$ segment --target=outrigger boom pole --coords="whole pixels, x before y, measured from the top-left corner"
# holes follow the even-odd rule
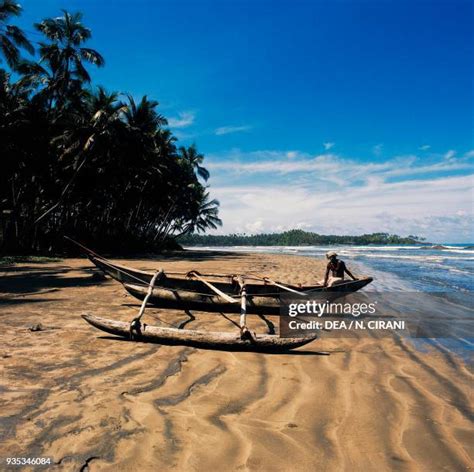
[[[233,279],[236,280],[240,287],[241,303],[240,323],[241,339],[248,339],[253,340],[255,335],[251,332],[246,325],[247,305],[247,293],[245,281],[242,276],[237,276]]]
[[[152,294],[155,283],[158,277],[164,273],[163,269],[159,269],[154,275],[151,280],[149,285],[147,294],[143,300],[139,313],[137,317],[133,319],[130,325],[130,336],[133,340],[134,331],[135,333],[140,334],[141,321],[140,320],[144,313],[148,300]]]

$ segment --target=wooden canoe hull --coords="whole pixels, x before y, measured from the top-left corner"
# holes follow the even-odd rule
[[[219,296],[212,292],[205,295],[200,295],[195,292],[181,289],[177,290],[158,288],[154,288],[148,302],[149,305],[160,308],[220,313],[240,313],[240,300],[236,303],[230,303],[225,301]],[[279,314],[279,297],[271,297],[253,296],[247,295],[247,300],[246,313],[250,315],[260,314],[275,315]],[[147,287],[133,284],[123,284],[128,293],[139,300],[143,300],[148,289]]]
[[[291,350],[305,345],[315,340],[317,336],[300,338],[281,338],[275,335],[257,334],[254,339],[241,339],[240,333],[222,332],[210,332],[153,326],[144,324],[139,335],[134,334],[134,340],[148,342],[171,345],[187,345],[200,348],[228,350],[274,352]],[[99,317],[90,315],[81,316],[91,325],[101,330],[114,335],[130,339],[129,323]]]
[[[184,309],[209,312],[238,313],[240,309],[240,303],[230,303],[214,292],[202,281],[187,277],[183,274],[168,274],[159,278],[148,303],[157,307],[173,309]],[[113,263],[76,242],[72,241],[82,249],[93,264],[106,274],[122,284],[128,292],[139,300],[143,300],[148,290],[148,286],[155,273],[136,269]],[[280,295],[289,295],[287,291],[270,283],[252,283],[247,281],[246,285],[247,297],[247,314],[279,314],[280,300]],[[320,285],[299,286],[286,284],[292,290],[304,292],[309,295],[319,293],[332,293],[332,299],[359,290],[374,280],[369,277],[358,280],[348,280],[331,287],[324,287]],[[240,285],[230,276],[203,274],[203,277],[218,278],[212,281],[213,286],[224,293],[232,297],[238,298],[240,294]],[[292,296],[298,297],[297,293]]]
[[[160,287],[154,287],[148,303],[159,308],[197,310],[195,311],[233,313],[240,313],[240,303],[229,303],[215,293],[208,290],[198,293],[194,290],[185,288],[175,289],[171,283],[169,287],[163,287],[159,281]],[[280,314],[280,293],[256,293],[249,290],[247,294],[247,314],[257,314],[276,315]],[[348,281],[339,285],[323,289],[319,287],[305,292],[309,295],[328,292],[333,300],[340,296],[359,290],[371,282],[371,277],[354,281]],[[140,285],[124,283],[124,288],[133,296],[142,301],[148,292],[148,287]],[[302,301],[308,299],[302,295]],[[291,297],[299,297],[293,293]],[[239,294],[233,294],[236,298]],[[269,288],[269,286],[258,286]]]
[[[154,274],[153,272],[148,272],[112,263],[107,260],[89,255],[90,260],[102,271],[114,279],[125,285],[136,287],[141,286],[149,287],[148,286]],[[200,294],[215,295],[205,284],[198,280],[180,277],[165,276],[157,282],[159,286],[169,290],[188,291]],[[298,286],[287,284],[289,288],[307,293],[318,292],[353,292],[358,290],[369,284],[373,279],[369,277],[354,280],[348,280],[331,287],[324,287],[320,285]],[[250,295],[260,295],[266,297],[276,297],[282,294],[288,294],[285,290],[270,284],[246,283],[247,293]],[[215,287],[224,292],[232,296],[238,296],[240,291],[239,284],[231,282],[229,276],[229,282],[217,281],[212,282]]]
[[[150,282],[154,274],[152,272],[148,272],[113,263],[105,259],[87,253],[87,256],[92,263],[104,273],[120,283],[131,283],[148,285]]]

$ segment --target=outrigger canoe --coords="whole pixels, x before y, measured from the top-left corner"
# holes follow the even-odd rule
[[[159,308],[182,309],[211,312],[235,313],[241,311],[239,306],[241,287],[235,275],[213,274],[200,274],[194,271],[186,273],[161,271],[147,303]],[[367,277],[356,280],[347,280],[330,287],[318,285],[301,286],[276,282],[264,277],[257,277],[253,275],[244,275],[247,299],[247,314],[279,314],[280,298],[282,294],[291,294],[297,297],[306,297],[323,292],[336,293],[341,295],[357,291],[372,282],[373,278]],[[71,240],[80,247],[92,263],[103,272],[122,284],[127,292],[139,300],[143,300],[147,293],[149,285],[155,273],[136,269],[114,263],[76,242]],[[261,282],[257,283],[248,282],[249,280]]]
[[[138,316],[130,323],[102,318],[91,315],[83,315],[84,319],[94,327],[111,334],[139,341],[167,344],[181,344],[204,348],[271,352],[269,351],[285,351],[303,346],[315,340],[317,336],[290,338],[282,338],[273,334],[255,334],[246,327],[246,314],[266,315],[279,314],[280,296],[289,292],[296,296],[305,297],[320,292],[334,292],[334,297],[358,290],[371,282],[373,278],[367,278],[351,281],[346,281],[331,287],[324,287],[319,285],[299,286],[279,283],[265,277],[249,275],[200,274],[195,271],[184,273],[158,271],[148,272],[113,263],[78,243],[71,240],[80,247],[94,264],[105,273],[121,283],[129,293],[143,301]],[[211,332],[153,326],[140,323],[148,303],[158,307],[200,311],[240,313],[240,332]],[[261,283],[248,283],[249,279]]]

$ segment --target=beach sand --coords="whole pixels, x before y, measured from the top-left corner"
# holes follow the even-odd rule
[[[86,259],[66,259],[58,263],[24,264],[0,268],[1,372],[0,457],[51,457],[57,470],[73,471],[346,471],[457,471],[473,469],[472,400],[473,375],[468,365],[442,347],[421,353],[405,338],[320,339],[292,353],[279,355],[214,351],[177,346],[164,346],[116,340],[85,323],[79,315],[86,313],[128,321],[136,315],[140,304],[111,279],[102,280]],[[310,283],[322,277],[324,262],[295,256],[201,252],[187,252],[168,257],[163,263],[137,260],[125,262],[137,268],[157,268],[242,273],[250,270],[283,281]],[[231,322],[218,315],[195,313],[196,317],[186,328],[235,330]],[[148,309],[145,321],[150,324],[175,325],[190,319],[184,312]],[[264,333],[267,327],[258,317],[250,317],[252,328]],[[45,330],[32,332],[29,327],[41,323]]]

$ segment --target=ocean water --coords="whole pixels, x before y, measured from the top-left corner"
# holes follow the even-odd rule
[[[271,246],[193,247],[192,249],[288,254],[320,259],[330,250],[336,252],[354,274],[372,276],[375,280],[362,291],[382,292],[390,297],[395,292],[405,292],[408,298],[413,299],[414,292],[424,292],[443,297],[446,309],[440,310],[438,306],[428,304],[429,297],[420,294],[420,311],[428,316],[438,316],[440,323],[450,318],[454,324],[453,312],[462,322],[463,334],[454,337],[424,338],[409,338],[420,352],[433,348],[441,352],[450,352],[459,356],[472,365],[474,353],[474,250],[466,248],[472,244],[457,245],[447,244],[443,250],[424,246],[306,246],[302,247],[282,246]],[[402,302],[399,307],[400,312],[410,312],[411,306],[404,306]]]
[[[474,250],[465,248],[472,245],[445,245],[446,249],[436,249],[423,246],[300,246],[242,246],[220,247],[196,247],[192,249],[222,250],[240,252],[276,253],[321,258],[329,250],[337,252],[353,272],[374,277],[374,282],[369,286],[371,290],[383,291],[392,290],[401,290],[431,292],[448,292],[455,291],[470,292],[474,291]]]

